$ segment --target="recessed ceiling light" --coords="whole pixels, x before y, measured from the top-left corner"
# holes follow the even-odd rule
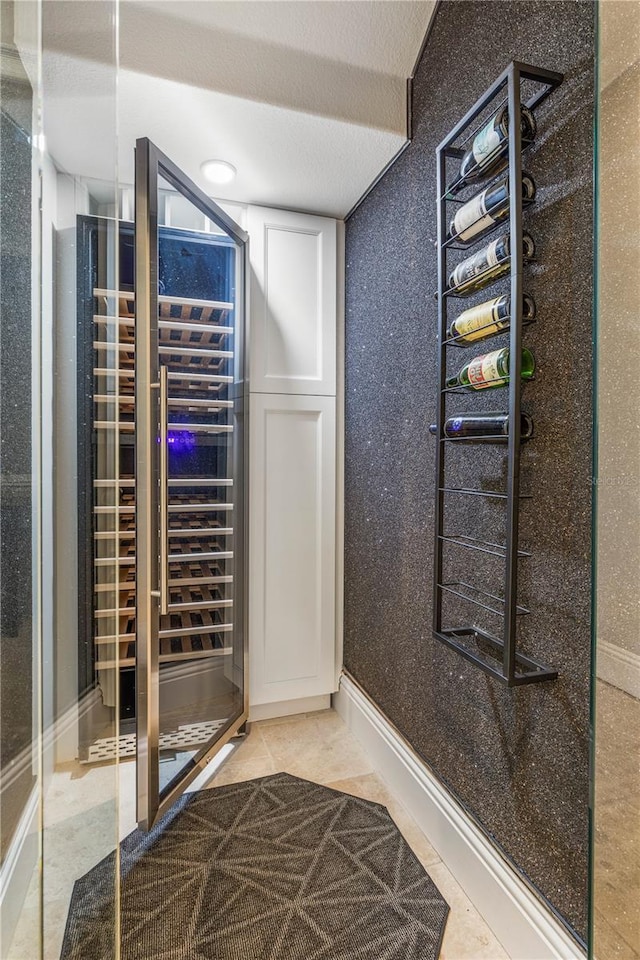
[[[237,172],[235,167],[231,164],[223,160],[212,159],[206,161],[201,164],[201,173],[210,181],[219,184],[230,183],[235,177]]]

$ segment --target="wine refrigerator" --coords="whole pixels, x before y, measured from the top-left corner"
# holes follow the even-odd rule
[[[81,687],[98,691],[102,708],[119,712],[118,740],[101,738],[96,714],[89,715],[81,730],[81,759],[90,762],[135,755],[137,762],[138,822],[148,830],[222,745],[239,732],[247,717],[245,563],[246,500],[245,269],[247,234],[145,138],[136,143],[135,222],[118,223],[118,289],[105,287],[104,252],[113,223],[97,217],[80,217],[78,233],[79,304],[78,368],[80,423],[78,446],[81,466],[79,544],[79,658]],[[192,213],[198,230],[167,225],[162,212],[170,200]]]

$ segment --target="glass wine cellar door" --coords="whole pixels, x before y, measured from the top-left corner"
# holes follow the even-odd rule
[[[223,744],[246,722],[244,575],[244,439],[245,391],[243,330],[246,234],[146,138],[136,143],[135,230],[135,543],[136,565],[135,618],[138,823],[149,830]],[[199,224],[200,231],[172,227],[174,221]],[[120,299],[120,317],[129,315],[126,297]],[[175,216],[165,215],[169,203]]]

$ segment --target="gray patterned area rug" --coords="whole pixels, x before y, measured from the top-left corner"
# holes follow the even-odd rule
[[[269,777],[187,794],[149,834],[133,832],[121,844],[121,960],[437,960],[449,907],[395,826],[385,807],[283,773]],[[60,960],[112,960],[114,855],[110,855],[75,884]]]

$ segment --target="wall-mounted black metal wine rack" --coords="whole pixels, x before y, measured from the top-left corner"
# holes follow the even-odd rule
[[[439,391],[436,416],[436,491],[433,605],[433,636],[508,687],[555,679],[558,672],[517,651],[517,621],[530,611],[518,603],[518,567],[531,554],[519,548],[519,508],[524,495],[520,492],[523,293],[525,259],[523,248],[522,152],[529,144],[521,133],[521,102],[533,111],[562,81],[562,75],[515,61],[511,63],[437,147],[438,278],[438,375]],[[447,179],[455,163],[457,172],[466,147],[492,115],[506,103],[509,110],[508,155],[510,264],[509,269],[511,313],[509,324],[508,435],[500,439],[506,442],[506,489],[498,491],[446,486],[446,456],[459,446],[443,435],[448,396],[461,390],[447,385],[447,347],[462,345],[447,336],[447,307],[463,294],[448,287],[447,254],[454,249],[488,243],[488,234],[501,227],[498,223],[463,245],[448,237],[448,227],[452,204],[463,203],[486,185],[459,177]],[[451,533],[444,528],[450,496],[488,497],[504,503],[506,515],[504,544]],[[444,581],[444,544],[468,551],[471,557],[477,552],[504,559],[503,596],[463,580]],[[477,610],[482,609],[500,617],[504,628],[499,637],[476,625],[443,626],[443,598],[454,596]],[[523,99],[525,85],[534,89],[528,100]],[[467,346],[479,353],[477,339]],[[496,437],[473,438],[495,443]],[[501,222],[506,233],[507,220]],[[504,167],[500,175],[508,176]]]

